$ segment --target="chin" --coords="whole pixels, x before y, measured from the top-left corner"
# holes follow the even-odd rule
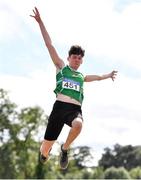
[[[77,70],[80,66],[80,63],[79,65],[76,65]]]
[[[74,66],[73,68],[77,70],[79,67],[80,66]]]
[[[77,70],[78,69],[80,65],[79,65],[70,66],[74,69]]]

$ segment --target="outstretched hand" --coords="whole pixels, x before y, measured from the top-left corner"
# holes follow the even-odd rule
[[[113,70],[110,74],[110,78],[114,81],[114,80],[116,77],[118,71]]]
[[[35,18],[35,20],[39,23],[41,20],[40,14],[37,8],[35,7],[33,10],[33,14],[35,15],[29,15],[34,18]]]

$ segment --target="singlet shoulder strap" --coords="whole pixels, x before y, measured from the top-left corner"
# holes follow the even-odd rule
[[[56,71],[56,75],[60,73],[62,74],[60,75],[63,75],[63,71],[67,66],[62,67],[64,68],[58,69]]]

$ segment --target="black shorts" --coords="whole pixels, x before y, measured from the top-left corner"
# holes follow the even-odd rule
[[[56,140],[58,137],[64,125],[65,124],[66,124],[71,127],[72,125],[72,121],[76,118],[78,117],[82,119],[83,121],[82,115],[81,106],[69,103],[58,101],[57,100],[54,104],[53,109],[49,117],[49,118],[46,130],[44,137],[45,140]]]

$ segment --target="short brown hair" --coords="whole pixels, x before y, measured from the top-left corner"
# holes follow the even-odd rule
[[[85,53],[85,52],[84,48],[83,50],[81,46],[77,45],[73,45],[73,47],[72,45],[68,53],[70,57],[72,54],[78,55],[81,55],[83,57]]]

